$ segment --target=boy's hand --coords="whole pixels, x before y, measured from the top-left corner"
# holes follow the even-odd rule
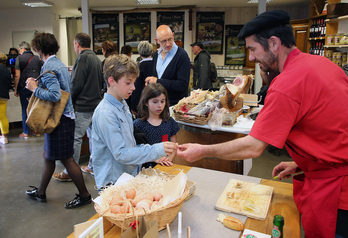
[[[178,144],[176,143],[171,142],[167,141],[162,143],[164,144],[163,145],[165,152],[168,156],[170,155],[177,150],[178,146]]]

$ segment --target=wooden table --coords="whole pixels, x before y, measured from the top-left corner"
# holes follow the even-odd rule
[[[245,228],[248,229],[267,234],[271,234],[271,231],[273,227],[273,219],[275,215],[280,214],[284,216],[285,224],[283,230],[284,234],[284,238],[300,238],[301,234],[300,215],[297,209],[293,199],[293,185],[288,183],[262,179],[262,184],[274,187],[273,196],[270,207],[267,217],[264,221],[261,221],[249,218],[247,219],[245,224]],[[105,238],[117,237],[121,237],[121,232],[120,228],[111,224],[108,220],[104,219],[104,228]],[[179,165],[174,165],[173,167],[169,167],[157,166],[156,167],[163,171],[169,172],[176,168],[182,169],[186,174],[191,168],[191,167]],[[88,220],[91,220],[99,218],[98,213]],[[67,237],[70,238],[74,238],[74,232]],[[195,238],[193,230],[191,236]]]

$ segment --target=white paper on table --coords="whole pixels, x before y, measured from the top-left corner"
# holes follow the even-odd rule
[[[114,185],[112,186],[118,186],[124,184],[129,180],[134,178],[133,176],[127,173],[123,173],[118,179]],[[100,207],[102,202],[102,198],[103,197],[99,196],[94,199],[92,199],[93,202],[98,204]]]
[[[259,238],[271,238],[271,236],[266,234],[257,232],[252,230],[246,229],[244,229],[244,231],[242,235],[242,238],[252,237]]]
[[[254,122],[254,120],[245,118],[244,119],[243,115],[241,115],[237,118],[237,122],[236,122],[233,127],[238,128],[251,128],[253,126]]]
[[[187,178],[186,174],[181,171],[179,171],[181,172],[172,179],[165,184],[163,190],[163,205],[165,206],[169,203],[176,200],[178,197],[182,195],[184,191],[186,186]]]

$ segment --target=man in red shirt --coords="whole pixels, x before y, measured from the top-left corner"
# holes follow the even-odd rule
[[[285,145],[294,162],[282,162],[273,169],[273,175],[281,179],[298,172],[303,171],[300,175],[295,175],[293,179],[294,191],[294,200],[302,216],[302,223],[306,237],[348,237],[346,226],[348,219],[348,106],[348,78],[342,69],[324,57],[311,55],[302,52],[297,49],[288,13],[278,10],[263,12],[245,25],[238,36],[246,41],[246,45],[250,52],[249,60],[259,63],[260,69],[265,72],[281,72],[270,84],[264,106],[259,114],[249,135],[239,139],[220,144],[210,145],[188,144],[179,146],[177,155],[184,158],[190,162],[209,156],[229,160],[236,160],[259,157],[268,144],[281,148]]]

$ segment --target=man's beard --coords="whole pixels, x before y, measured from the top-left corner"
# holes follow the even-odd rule
[[[271,51],[267,51],[267,56],[262,62],[258,60],[255,60],[256,63],[260,63],[263,65],[259,67],[261,68],[260,69],[265,72],[279,72],[278,61],[278,60],[275,55]]]

